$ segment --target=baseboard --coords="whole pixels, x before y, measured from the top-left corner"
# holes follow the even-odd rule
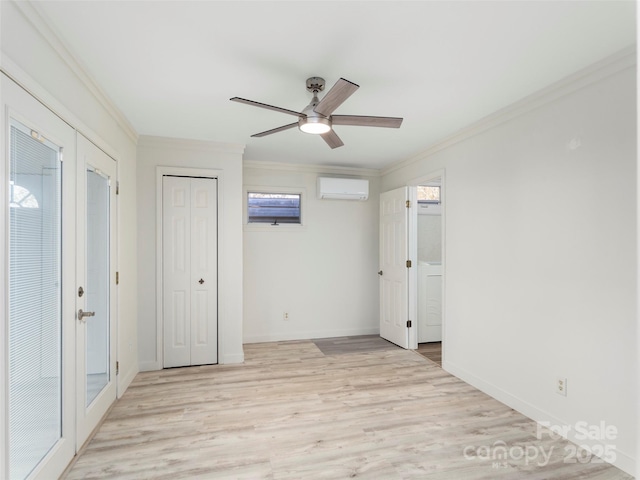
[[[444,370],[508,406],[529,418],[542,425],[571,426],[569,422],[564,421],[533,405],[480,378],[451,362],[444,360],[442,365]],[[631,475],[635,475],[636,462],[631,455],[619,450],[613,445],[613,450],[615,454],[615,461],[608,462],[627,473]],[[574,428],[567,428],[568,434],[562,436],[572,442],[588,449],[592,446],[601,447],[602,445],[592,441],[583,439],[575,438],[578,433]],[[591,453],[597,456],[597,451],[591,450]]]
[[[124,393],[130,385],[137,374],[138,370],[134,368],[131,368],[123,374],[118,375],[118,388],[117,390],[119,399]]]
[[[232,354],[220,355],[218,364],[233,364],[244,363],[244,352],[240,353],[236,353]],[[163,366],[160,362],[152,361],[146,361],[142,362],[139,362],[139,372],[156,371],[162,370]]]
[[[242,342],[246,344],[296,340],[307,340],[319,338],[327,338],[347,336],[370,335],[379,335],[379,326],[374,327],[368,327],[353,329],[321,331],[291,332],[284,332],[265,335],[246,335]]]
[[[139,370],[140,372],[151,371],[157,371],[162,369],[162,365],[159,362],[155,361],[141,361],[143,362],[139,362]]]
[[[221,364],[237,364],[244,363],[244,353],[237,353],[233,354],[228,354],[222,355],[218,362]]]

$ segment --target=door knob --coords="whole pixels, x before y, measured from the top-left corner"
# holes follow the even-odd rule
[[[198,282],[198,283],[202,285],[205,281],[201,278]]]
[[[378,275],[382,276],[383,275],[383,271],[381,269],[378,273]]]
[[[84,321],[84,317],[91,317],[95,316],[95,312],[86,312],[81,309],[77,312],[78,320]]]

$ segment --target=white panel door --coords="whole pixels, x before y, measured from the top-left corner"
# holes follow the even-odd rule
[[[77,449],[81,447],[116,398],[116,268],[116,162],[79,133],[77,139],[78,164],[77,209],[77,284],[76,367],[77,389],[76,411]]]
[[[217,183],[216,179],[164,176],[163,181],[163,281],[164,368],[217,363]]]
[[[0,119],[3,149],[0,164],[0,204],[4,218],[0,225],[0,248],[3,254],[0,260],[0,318],[2,335],[0,371],[0,423],[3,439],[0,443],[0,478],[22,479],[59,478],[75,453],[74,409],[75,405],[74,347],[75,339],[75,213],[76,143],[74,130],[5,76],[1,74],[2,113]]]
[[[164,176],[163,181],[163,309],[164,335],[164,368],[177,366],[190,365],[191,306],[190,297],[190,233],[191,229],[190,220],[190,177],[174,177]]]
[[[212,364],[217,362],[217,184],[217,180],[206,178],[191,178],[191,275],[190,279],[191,293],[191,365]]]
[[[407,325],[409,317],[409,276],[406,262],[409,258],[408,247],[408,209],[405,204],[409,199],[409,191],[407,186],[380,195],[380,336],[404,348],[409,348],[409,331]]]

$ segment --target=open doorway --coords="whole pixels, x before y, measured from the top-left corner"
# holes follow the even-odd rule
[[[417,261],[417,332],[418,352],[430,360],[441,366],[442,362],[443,318],[443,290],[444,286],[443,251],[443,187],[442,176],[420,182],[417,188],[417,221],[416,230]]]

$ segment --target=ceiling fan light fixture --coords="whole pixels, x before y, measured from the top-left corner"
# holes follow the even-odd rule
[[[318,93],[324,90],[325,80],[320,77],[309,77],[306,83],[307,90],[314,95],[311,102],[300,112],[234,96],[229,100],[283,113],[297,117],[297,122],[292,123],[251,135],[251,137],[262,137],[294,128],[298,126],[300,131],[314,135],[320,135],[329,147],[333,149],[345,145],[332,128],[333,124],[340,125],[366,126],[375,127],[399,128],[404,119],[396,117],[384,117],[349,115],[333,115],[334,111],[360,87],[358,85],[343,78],[339,79],[329,91],[323,96],[322,100],[318,100]]]
[[[326,133],[331,130],[331,125],[329,119],[322,117],[307,117],[305,118],[300,118],[299,123],[299,128],[302,132],[317,135]]]

